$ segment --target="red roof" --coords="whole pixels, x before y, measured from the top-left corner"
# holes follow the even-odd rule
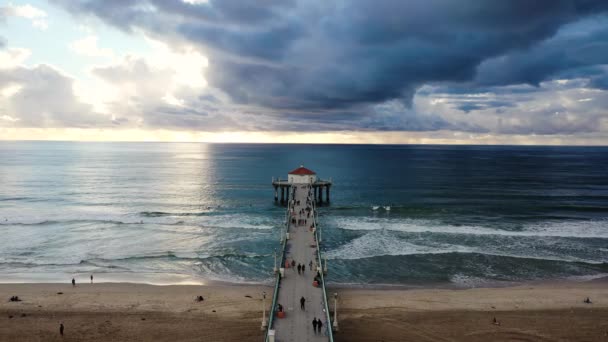
[[[301,165],[300,167],[288,173],[291,175],[313,175],[317,174],[313,171],[306,168]]]

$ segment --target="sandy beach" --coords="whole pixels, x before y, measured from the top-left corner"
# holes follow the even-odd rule
[[[261,293],[266,290],[269,299],[272,289],[264,286],[236,285],[211,285],[201,286],[185,285],[163,286],[123,283],[103,283],[99,284],[80,284],[74,287],[68,284],[0,284],[0,341],[188,341],[260,341],[262,336],[260,329]],[[447,289],[335,289],[329,291],[340,293],[339,314],[340,331],[335,335],[338,341],[602,341],[608,340],[608,287],[605,281],[561,282],[501,288],[482,288],[461,290]],[[63,322],[65,326],[65,336],[61,339],[58,325]],[[10,303],[9,298],[17,294],[22,301]],[[198,294],[206,299],[199,303],[194,300]],[[592,304],[582,303],[585,297],[590,297]],[[500,325],[491,324],[495,316]]]

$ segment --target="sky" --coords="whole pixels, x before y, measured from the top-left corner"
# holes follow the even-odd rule
[[[608,145],[608,1],[602,0],[458,0],[420,0],[400,1],[378,0],[253,0],[31,0],[0,3],[0,140],[171,141],[325,143]]]

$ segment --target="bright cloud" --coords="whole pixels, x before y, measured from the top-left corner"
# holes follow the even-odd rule
[[[106,48],[101,48],[97,46],[98,37],[91,35],[79,40],[72,42],[69,46],[71,50],[80,55],[91,57],[113,57],[114,55],[113,50]]]
[[[43,18],[47,16],[46,12],[39,9],[28,4],[20,6],[16,6],[9,3],[8,9],[13,15],[29,19]]]
[[[21,48],[9,48],[4,50],[0,50],[0,69],[6,69],[13,68],[17,66],[22,65],[27,58],[31,55],[31,51],[27,49]]]
[[[10,84],[0,89],[0,95],[6,98],[8,98],[18,93],[23,87],[22,85],[16,84]]]
[[[31,21],[33,27],[41,30],[45,30],[48,28],[48,24],[46,20],[47,16],[46,12],[40,9],[29,4],[21,5],[14,5],[13,3],[9,3],[6,7],[0,7],[0,12],[5,16],[10,16],[19,17],[27,19]]]

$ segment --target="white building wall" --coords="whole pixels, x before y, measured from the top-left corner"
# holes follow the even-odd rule
[[[303,184],[314,183],[316,180],[316,175],[288,175],[288,182],[291,183],[305,183]]]

